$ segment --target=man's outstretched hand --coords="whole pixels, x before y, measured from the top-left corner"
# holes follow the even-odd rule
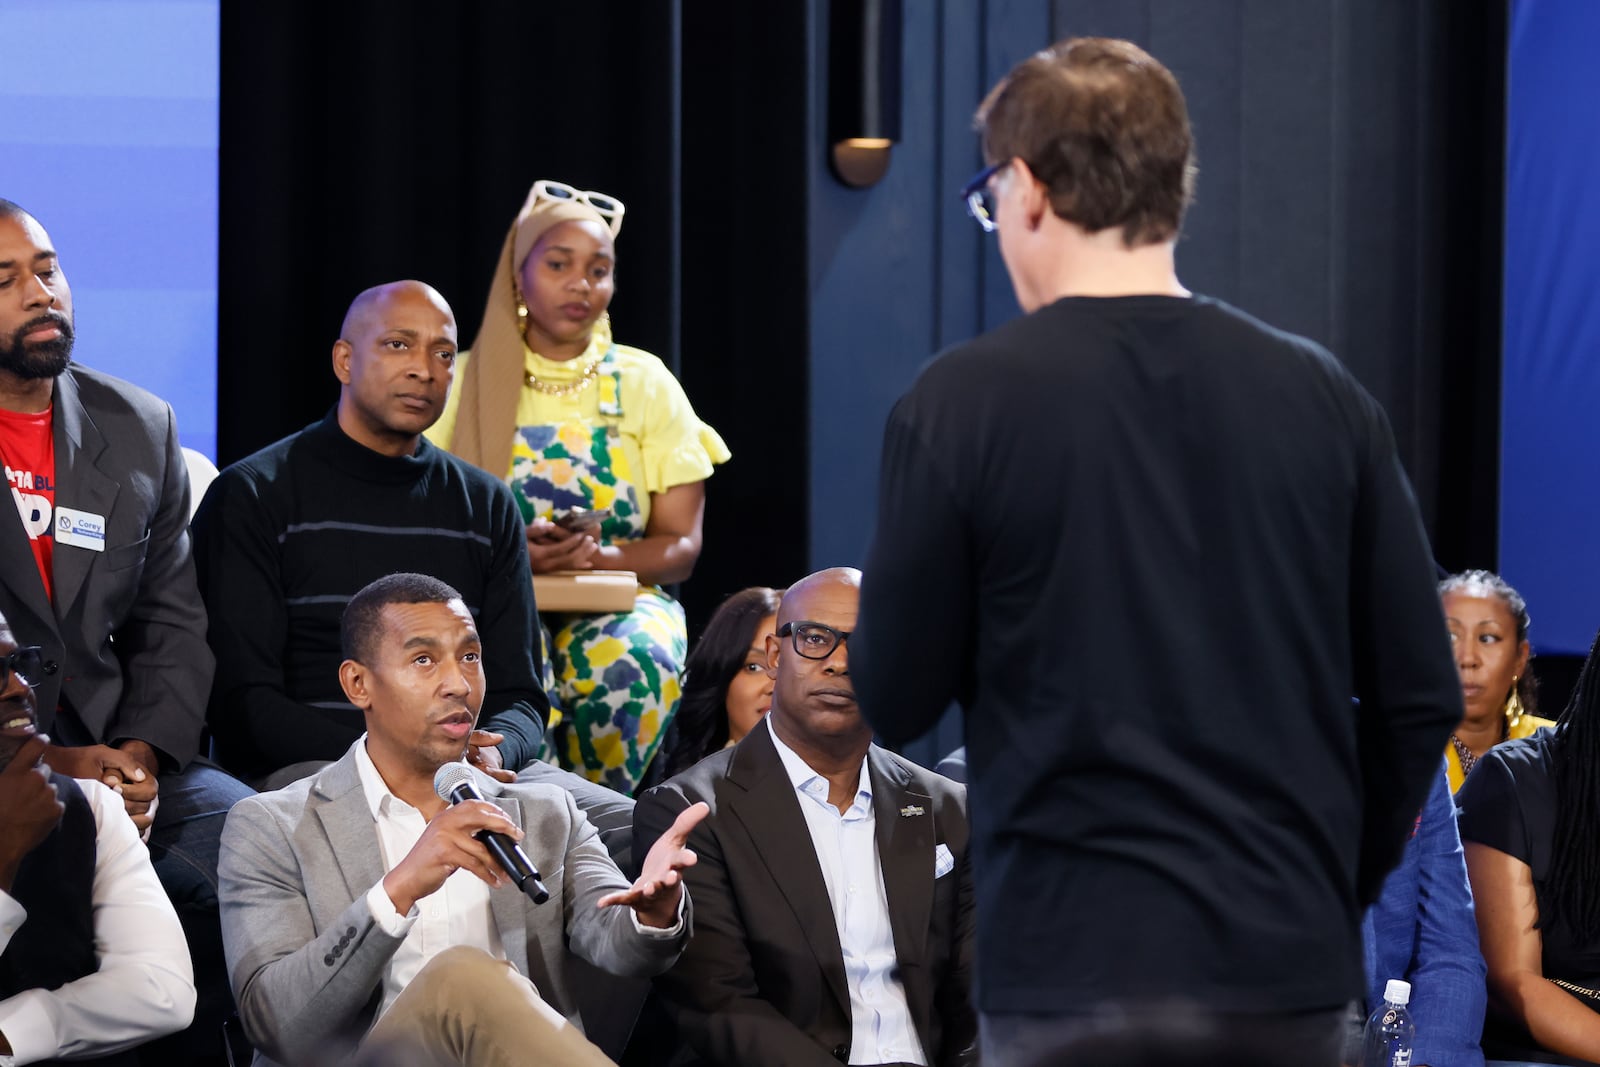
[[[623,904],[631,906],[642,925],[665,929],[675,925],[683,892],[680,871],[697,863],[696,853],[685,846],[689,833],[710,812],[706,802],[698,802],[681,813],[670,828],[656,841],[643,861],[640,876],[628,890],[609,894],[598,901],[599,908]]]

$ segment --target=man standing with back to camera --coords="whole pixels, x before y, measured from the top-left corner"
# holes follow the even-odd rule
[[[977,985],[985,1065],[1123,1061],[1178,1035],[1184,1055],[1302,1066],[1338,1062],[1340,1007],[1361,988],[1358,922],[1412,827],[1460,704],[1425,537],[1383,410],[1327,351],[1182,287],[1173,251],[1193,182],[1193,146],[1183,97],[1170,71],[1128,41],[1074,38],[1021,62],[991,92],[977,113],[987,167],[966,190],[975,217],[997,235],[1024,316],[936,358],[892,411],[886,430],[877,529],[866,569],[853,666],[861,708],[888,744],[922,734],[955,698],[965,709],[978,896]]]

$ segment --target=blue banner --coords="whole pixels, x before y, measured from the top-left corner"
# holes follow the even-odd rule
[[[134,382],[173,403],[183,443],[215,459],[216,433],[219,36],[220,0],[8,0],[0,6],[0,39],[7,43],[0,69],[0,193],[35,215],[50,234],[73,292],[77,332],[74,359]]]
[[[1594,50],[1600,39],[1600,4],[1590,0],[1513,0],[1508,75],[1500,553],[1501,573],[1525,595],[1534,623],[1531,636],[1539,652],[1585,653],[1600,623],[1600,291],[1600,126],[1594,116],[1600,97],[1600,66]]]

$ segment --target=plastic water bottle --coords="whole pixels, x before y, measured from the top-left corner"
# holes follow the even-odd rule
[[[1385,991],[1385,1001],[1368,1019],[1364,1032],[1361,1067],[1411,1067],[1415,1032],[1414,1023],[1407,1009],[1411,988],[1409,983],[1401,980],[1388,980]]]

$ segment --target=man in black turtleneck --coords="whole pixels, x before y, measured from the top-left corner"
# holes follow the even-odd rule
[[[401,281],[367,290],[353,301],[332,351],[333,371],[343,387],[337,406],[325,419],[229,467],[213,483],[193,521],[195,552],[217,669],[208,718],[223,765],[266,788],[279,785],[342,755],[363,731],[362,714],[348,703],[338,685],[340,614],[351,595],[376,578],[406,570],[435,576],[461,591],[484,639],[483,658],[489,685],[480,732],[474,735],[473,761],[485,770],[517,770],[535,758],[550,705],[537,680],[535,614],[523,525],[507,485],[426,442],[420,435],[442,412],[452,379],[458,336],[452,311],[437,291],[418,281]]]
[[[144,1041],[185,1028],[192,1018],[195,1002],[191,964],[182,929],[120,798],[97,780],[76,780],[51,771],[41,761],[50,740],[38,732],[34,683],[42,661],[39,646],[19,648],[5,619],[0,615],[0,1065],[93,1059],[102,1063],[137,1063],[127,1050]]]

